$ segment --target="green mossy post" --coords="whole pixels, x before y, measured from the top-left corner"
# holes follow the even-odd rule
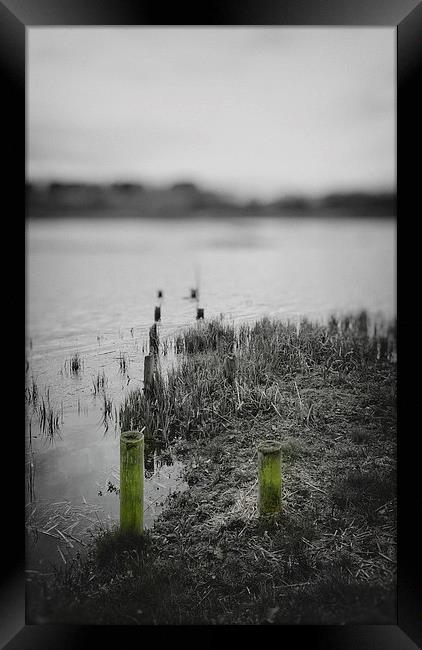
[[[276,441],[265,441],[258,446],[258,506],[260,515],[273,514],[281,512],[281,486],[282,482],[281,473],[281,444]]]
[[[144,435],[138,431],[130,431],[128,432],[122,432],[120,438],[120,528],[121,532],[130,532],[143,533],[144,493]]]

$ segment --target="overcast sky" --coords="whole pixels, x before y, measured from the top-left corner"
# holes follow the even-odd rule
[[[131,180],[160,183],[186,179],[249,197],[270,198],[289,192],[319,193],[339,189],[395,189],[395,28],[119,28],[28,28],[27,172],[30,180],[51,179],[96,181]]]

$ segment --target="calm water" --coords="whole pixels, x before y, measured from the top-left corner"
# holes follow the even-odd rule
[[[104,419],[103,396],[93,394],[93,382],[100,371],[106,378],[105,393],[116,410],[129,389],[141,385],[147,333],[153,319],[157,289],[163,289],[161,337],[173,334],[178,328],[195,322],[196,303],[188,299],[190,288],[198,284],[206,319],[222,314],[231,321],[253,320],[265,315],[294,320],[304,316],[323,320],[329,313],[366,309],[373,315],[395,316],[395,220],[251,219],[246,220],[153,222],[144,220],[82,221],[78,220],[29,222],[27,226],[27,291],[26,312],[28,381],[35,379],[39,392],[59,415],[60,427],[52,441],[42,433],[36,413],[29,404],[27,439],[28,511],[32,524],[30,565],[35,568],[41,557],[62,561],[95,524],[118,521],[119,498],[112,486],[118,486],[119,453],[118,434],[113,418]],[[148,457],[148,480],[146,484],[146,525],[150,526],[168,492],[186,487],[180,480],[181,465]],[[69,371],[69,360],[77,351],[84,365],[76,376]],[[122,370],[120,359],[125,358],[127,368]]]

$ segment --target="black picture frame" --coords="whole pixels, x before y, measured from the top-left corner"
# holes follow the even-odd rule
[[[412,235],[417,218],[419,161],[413,156],[420,153],[421,138],[418,127],[422,106],[417,96],[422,49],[422,4],[417,0],[291,0],[256,0],[197,3],[196,7],[185,7],[175,2],[169,10],[159,3],[130,0],[0,0],[0,58],[3,123],[3,148],[6,170],[3,192],[4,205],[8,205],[7,223],[15,228],[16,244],[22,245],[25,205],[25,32],[30,26],[79,25],[245,25],[390,26],[397,31],[397,189],[398,193],[397,238],[398,283],[405,287],[418,281],[417,238]],[[327,626],[284,626],[276,631],[279,644],[302,643],[313,648],[375,650],[416,648],[422,644],[422,606],[420,574],[420,546],[416,527],[421,504],[416,439],[420,430],[418,382],[412,380],[411,370],[419,355],[416,333],[421,322],[414,314],[415,307],[401,288],[398,292],[398,417],[398,560],[397,625]],[[114,626],[104,627],[44,625],[25,625],[24,572],[24,483],[23,479],[24,437],[19,426],[6,424],[4,445],[10,476],[3,505],[3,517],[8,523],[2,536],[3,574],[0,589],[1,643],[8,650],[87,647],[107,641],[124,647],[123,639],[140,633],[138,628]],[[5,293],[8,306],[14,313],[17,301],[15,285],[7,280]],[[8,278],[26,265],[14,254],[14,264],[7,263]],[[153,630],[154,640],[169,640],[170,631],[158,627]],[[187,628],[172,629],[171,634],[185,640]],[[19,377],[13,379],[11,393],[19,392]],[[262,634],[262,628],[255,627],[247,630],[248,635]],[[202,641],[212,642],[214,635],[202,635]],[[225,633],[225,628],[215,628],[214,633]]]

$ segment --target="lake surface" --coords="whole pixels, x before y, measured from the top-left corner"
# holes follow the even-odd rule
[[[67,553],[84,541],[90,528],[119,521],[119,497],[115,490],[119,482],[119,432],[115,420],[104,411],[104,393],[111,401],[114,414],[129,390],[142,385],[144,355],[148,353],[147,335],[153,321],[157,290],[162,289],[160,337],[172,336],[181,327],[195,323],[197,303],[189,299],[190,287],[199,286],[199,306],[204,307],[206,319],[222,315],[233,322],[252,321],[265,315],[297,321],[304,316],[322,321],[332,312],[342,313],[365,309],[373,316],[394,317],[396,313],[396,220],[369,219],[239,218],[231,220],[167,221],[129,220],[94,220],[31,221],[27,222],[26,293],[26,333],[27,385],[36,384],[40,398],[48,400],[60,423],[53,437],[45,434],[33,405],[27,404],[27,513],[30,524],[29,563],[35,570],[46,560],[65,562]],[[146,505],[146,526],[151,526],[169,492],[187,488],[181,478],[181,465],[156,456],[147,458]],[[83,365],[78,373],[71,372],[70,360],[77,352]],[[105,377],[104,391],[95,395],[94,384],[99,373]]]

